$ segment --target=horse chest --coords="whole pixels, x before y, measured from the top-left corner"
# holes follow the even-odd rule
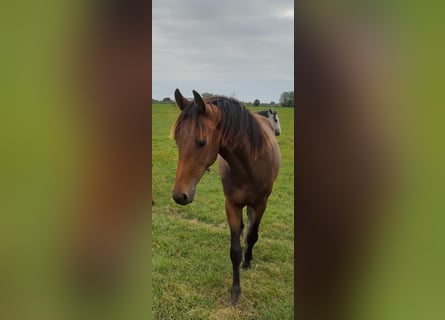
[[[225,181],[223,185],[225,196],[230,199],[231,202],[238,205],[251,205],[257,203],[266,198],[269,193],[269,188],[258,184],[245,182],[240,182],[232,181],[232,184]]]
[[[263,201],[269,194],[273,181],[265,177],[260,173],[244,167],[242,166],[237,166],[232,163],[230,164],[223,159],[219,158],[219,168],[223,187],[225,195],[231,202],[241,206],[254,204]]]

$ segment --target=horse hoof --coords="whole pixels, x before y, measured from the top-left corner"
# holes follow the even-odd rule
[[[246,270],[251,268],[250,262],[244,261],[242,265],[242,269]]]
[[[234,307],[236,305],[239,299],[241,290],[239,289],[241,288],[232,288],[231,295],[231,303]]]

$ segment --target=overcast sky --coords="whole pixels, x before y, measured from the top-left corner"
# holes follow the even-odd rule
[[[173,98],[175,89],[179,88],[185,97],[192,97],[192,88],[201,93],[206,92],[231,96],[246,102],[258,99],[262,102],[279,101],[281,92],[293,90],[293,0],[153,0],[153,41],[153,98],[160,99],[167,97]]]

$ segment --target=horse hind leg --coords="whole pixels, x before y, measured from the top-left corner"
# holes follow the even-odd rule
[[[260,222],[262,217],[265,210],[265,205],[259,205],[254,208],[250,207],[247,208],[248,222],[248,227],[246,239],[246,245],[244,253],[244,261],[242,265],[242,269],[250,269],[251,265],[253,247],[258,239],[258,231]]]

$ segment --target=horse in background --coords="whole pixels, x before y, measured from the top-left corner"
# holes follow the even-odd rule
[[[265,117],[268,119],[274,130],[276,136],[279,136],[281,133],[281,128],[279,119],[278,114],[277,112],[271,109],[267,110],[265,110],[256,112],[256,113]]]

